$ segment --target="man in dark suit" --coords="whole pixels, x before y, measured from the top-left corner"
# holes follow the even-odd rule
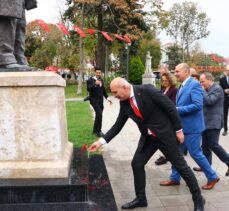
[[[212,151],[217,155],[219,159],[227,165],[227,169],[226,176],[229,176],[229,155],[218,142],[219,142],[219,139],[220,131],[223,126],[223,110],[224,96],[222,88],[214,82],[212,74],[208,72],[207,72],[200,74],[200,82],[205,91],[204,94],[204,113],[205,125],[205,129],[202,134],[202,146],[203,152],[211,165],[212,163]],[[201,171],[201,169],[197,168],[196,169],[197,171]]]
[[[227,135],[228,131],[228,125],[227,127],[228,120],[227,122],[228,118],[229,102],[229,65],[227,65],[226,68],[225,72],[225,76],[220,79],[220,85],[222,88],[224,92],[224,131],[222,135],[225,136]]]
[[[123,205],[121,209],[132,209],[138,207],[147,207],[147,202],[145,190],[146,182],[146,177],[144,168],[151,156],[159,149],[166,157],[178,170],[186,182],[191,192],[194,203],[194,211],[203,211],[205,201],[201,194],[196,178],[190,168],[187,164],[179,150],[179,143],[183,143],[184,137],[180,120],[176,109],[172,101],[152,85],[139,85],[133,86],[124,79],[122,78],[115,78],[111,83],[110,87],[113,95],[120,100],[120,111],[115,123],[109,131],[102,138],[91,145],[89,149],[90,152],[98,150],[103,144],[107,143],[121,131],[128,118],[131,118],[137,125],[141,133],[139,143],[131,164],[134,176],[134,182],[136,198],[132,201]]]
[[[95,67],[95,76],[89,78],[87,82],[87,89],[89,93],[89,97],[90,103],[92,106],[95,112],[95,119],[94,123],[93,132],[96,136],[100,137],[101,136],[102,120],[102,115],[104,107],[103,104],[103,97],[105,97],[110,103],[111,104],[112,103],[108,97],[107,93],[104,86],[104,83],[101,77],[101,71],[99,67]]]

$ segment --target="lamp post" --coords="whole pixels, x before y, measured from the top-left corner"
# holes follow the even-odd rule
[[[128,82],[128,78],[129,66],[129,48],[131,45],[131,43],[126,43],[125,46],[126,51],[127,55],[126,66],[126,79]]]

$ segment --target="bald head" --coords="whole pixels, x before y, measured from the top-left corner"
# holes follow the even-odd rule
[[[118,78],[113,79],[110,84],[110,88],[113,95],[117,98],[122,101],[125,100],[129,99],[131,90],[131,84],[124,79],[120,77],[116,77]]]
[[[188,64],[184,63],[180,63],[182,64],[178,64],[175,69],[175,76],[176,76],[178,81],[182,83],[184,81],[190,76],[190,66],[189,68]]]

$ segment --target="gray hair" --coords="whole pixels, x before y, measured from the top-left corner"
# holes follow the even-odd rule
[[[204,75],[207,80],[209,80],[214,81],[214,77],[213,77],[212,73],[208,72],[205,72],[200,75]]]
[[[187,72],[190,73],[190,68],[188,64],[186,63],[181,63],[177,65],[177,68],[182,69]]]

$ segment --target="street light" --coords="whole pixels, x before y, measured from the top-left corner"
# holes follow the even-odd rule
[[[125,46],[125,48],[127,52],[126,68],[126,79],[128,82],[128,78],[129,66],[129,49],[131,45],[131,43],[126,43]]]

